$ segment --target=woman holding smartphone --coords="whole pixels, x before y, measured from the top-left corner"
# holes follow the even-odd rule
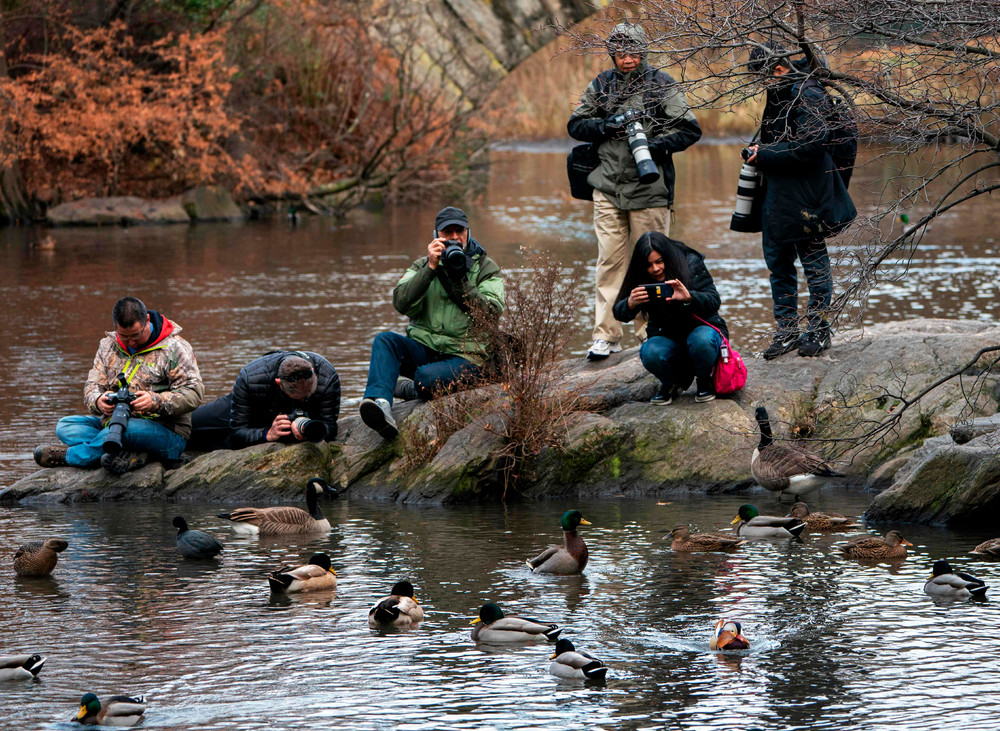
[[[697,387],[696,402],[701,403],[716,399],[712,375],[720,352],[723,334],[728,338],[726,323],[719,315],[720,297],[701,253],[659,232],[646,232],[636,242],[623,284],[619,291],[613,311],[618,321],[629,322],[641,311],[648,316],[647,339],[639,350],[643,366],[660,380],[661,386],[650,402],[667,406],[695,380]]]

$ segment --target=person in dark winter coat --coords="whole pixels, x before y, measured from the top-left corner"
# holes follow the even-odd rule
[[[189,448],[193,450],[208,450],[222,448],[236,449],[267,442],[297,443],[308,438],[288,415],[297,411],[317,424],[309,424],[308,437],[310,441],[333,441],[336,436],[341,393],[338,373],[323,356],[311,352],[278,350],[255,359],[242,368],[238,375],[231,393],[198,408],[193,415],[193,432]]]
[[[645,368],[659,378],[661,385],[650,403],[668,405],[695,380],[697,387],[696,402],[706,402],[715,399],[713,373],[720,351],[723,333],[728,339],[727,323],[719,316],[720,297],[701,253],[659,232],[647,232],[640,237],[634,249],[625,278],[614,306],[614,316],[627,323],[643,312],[648,318],[647,339],[640,348],[640,358]],[[658,295],[655,288],[644,285],[661,284]]]
[[[752,153],[747,162],[756,166],[762,174],[763,194],[762,235],[763,254],[769,270],[774,312],[777,328],[773,340],[763,352],[764,358],[770,360],[797,348],[801,356],[815,356],[831,346],[830,326],[824,317],[832,301],[832,278],[826,240],[846,227],[856,217],[856,210],[842,177],[831,157],[828,144],[830,100],[823,87],[789,59],[779,46],[753,49],[750,66],[764,75],[767,86],[767,98],[759,134],[759,144],[748,147]],[[798,288],[795,258],[800,260],[808,286],[807,329],[800,334],[797,304]]]

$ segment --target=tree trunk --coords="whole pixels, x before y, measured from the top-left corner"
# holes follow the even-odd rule
[[[30,220],[35,212],[27,194],[14,152],[6,147],[9,137],[4,130],[0,130],[0,223],[4,224],[22,220]],[[2,5],[0,5],[0,78],[6,78],[8,74],[6,54],[6,43]]]

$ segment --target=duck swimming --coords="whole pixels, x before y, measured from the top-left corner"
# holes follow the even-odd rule
[[[559,639],[555,646],[555,651],[551,658],[549,673],[557,677],[565,679],[601,681],[605,679],[608,670],[604,663],[588,653],[576,650],[572,642],[566,639]]]
[[[0,681],[13,680],[28,680],[37,677],[47,659],[37,654],[27,655],[0,656]]]
[[[318,496],[329,490],[325,481],[319,478],[312,478],[307,483],[305,490],[306,510],[295,507],[238,508],[227,513],[220,513],[217,517],[233,521],[234,532],[261,536],[298,534],[316,532],[327,532],[332,528],[318,504]]]
[[[178,516],[172,520],[172,525],[178,529],[176,540],[176,546],[179,553],[186,558],[203,560],[213,558],[223,550],[223,545],[212,536],[203,531],[190,529],[184,517]]]
[[[721,619],[716,622],[713,635],[710,639],[709,646],[712,651],[725,651],[746,650],[750,648],[750,643],[742,634],[741,622],[735,620]]]
[[[993,538],[995,539],[990,539],[980,544],[970,551],[970,553],[993,559],[1000,559],[1000,538]]]
[[[967,573],[954,571],[948,562],[944,560],[938,560],[933,564],[932,575],[924,585],[924,592],[929,595],[943,598],[961,600],[984,597],[988,588],[985,582]]]
[[[486,603],[481,607],[478,617],[471,623],[476,626],[472,629],[471,637],[473,641],[489,644],[497,644],[531,642],[546,640],[555,641],[562,630],[555,624],[527,618],[505,616],[500,607],[494,603]]]
[[[271,591],[278,594],[283,594],[333,589],[337,584],[336,573],[332,567],[331,561],[328,555],[324,553],[316,553],[311,556],[307,564],[295,567],[285,566],[269,574],[268,581]]]
[[[738,515],[730,522],[737,525],[737,534],[740,538],[751,539],[789,538],[798,537],[806,527],[806,523],[794,517],[761,516],[755,506],[749,504],[745,504],[739,507]]]
[[[30,577],[34,578],[48,576],[56,566],[58,559],[58,555],[68,547],[68,542],[62,539],[48,539],[48,540],[30,542],[19,547],[14,554],[13,564],[16,574],[23,577]]]
[[[805,522],[810,530],[821,531],[832,531],[855,527],[855,523],[846,517],[837,513],[811,512],[805,502],[797,502],[792,505],[788,516],[796,518]]]
[[[691,534],[689,527],[683,524],[678,524],[672,530],[670,535],[672,539],[670,546],[672,550],[679,552],[711,552],[731,550],[745,543],[745,540],[729,535],[706,533]]]
[[[369,612],[368,621],[370,628],[377,628],[393,626],[398,627],[409,627],[420,622],[424,616],[424,611],[414,596],[414,588],[409,581],[403,580],[398,582],[392,587],[390,595],[378,601]]]
[[[581,573],[586,566],[589,559],[589,552],[586,544],[577,532],[577,526],[582,525],[590,525],[577,510],[571,510],[564,513],[561,519],[561,524],[564,534],[564,546],[553,546],[547,549],[537,556],[526,561],[529,568],[533,573],[544,573],[565,575]]]
[[[898,531],[892,530],[887,533],[884,538],[868,535],[857,538],[840,547],[844,555],[852,558],[866,560],[898,560],[905,559],[907,555],[906,547],[914,545],[903,538]]]
[[[142,720],[146,706],[144,696],[132,697],[120,695],[112,696],[103,704],[94,693],[86,693],[81,697],[79,710],[73,721],[86,725],[117,726],[132,726],[137,724]]]
[[[779,500],[784,492],[798,498],[815,490],[833,478],[846,476],[831,468],[825,460],[804,447],[787,442],[778,443],[773,440],[768,413],[764,407],[758,407],[754,413],[760,432],[760,441],[753,453],[751,461],[751,475],[763,488],[777,493]]]

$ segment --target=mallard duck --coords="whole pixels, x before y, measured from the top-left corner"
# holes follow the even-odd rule
[[[46,659],[37,654],[29,655],[0,656],[0,681],[11,680],[28,680],[37,676],[45,663]]]
[[[589,554],[587,546],[576,530],[579,525],[590,525],[591,523],[583,518],[580,512],[576,510],[571,510],[564,513],[561,519],[561,524],[564,534],[564,545],[550,547],[534,558],[525,560],[532,573],[569,574],[580,574],[586,566],[589,559]]]
[[[555,624],[527,618],[507,617],[496,603],[486,603],[481,607],[478,617],[471,623],[475,625],[470,636],[474,642],[493,644],[528,642],[543,640],[555,641],[562,630]]]
[[[305,494],[308,511],[295,507],[239,508],[227,513],[219,513],[218,517],[232,521],[235,532],[263,536],[268,535],[297,534],[328,531],[332,528],[319,506],[318,497],[329,489],[325,481],[319,478],[312,478],[306,483]]]
[[[758,407],[754,414],[760,430],[760,441],[753,453],[751,461],[751,473],[755,480],[766,489],[777,493],[779,498],[786,492],[798,500],[800,496],[816,490],[831,478],[846,476],[831,468],[827,462],[804,447],[788,443],[776,443],[773,439],[768,414],[764,407]]]
[[[750,648],[750,643],[742,634],[741,622],[735,620],[721,619],[716,622],[714,632],[710,639],[709,646],[712,651],[725,651],[746,650]]]
[[[936,597],[962,600],[972,598],[983,598],[988,588],[983,581],[967,573],[954,571],[948,562],[944,560],[938,560],[933,564],[932,575],[924,585],[924,593]]]
[[[989,558],[1000,559],[1000,538],[995,538],[986,541],[980,544],[970,551],[970,553],[982,556]]]
[[[572,642],[566,639],[559,639],[555,646],[555,651],[551,658],[549,673],[557,677],[565,679],[601,681],[605,679],[608,670],[602,661],[585,652],[576,650]]]
[[[812,513],[804,502],[795,502],[790,509],[789,516],[804,521],[811,530],[822,531],[831,531],[848,528],[855,527],[855,523],[843,515],[832,513]]]
[[[680,552],[710,552],[732,550],[746,542],[742,539],[737,537],[711,533],[703,533],[691,534],[688,525],[680,524],[672,528],[671,535],[672,541],[670,546],[672,550]]]
[[[272,592],[281,594],[334,589],[337,584],[336,573],[332,567],[330,557],[324,553],[316,553],[311,556],[307,564],[295,567],[285,566],[269,574],[268,581]]]
[[[377,628],[390,626],[403,627],[408,627],[418,623],[424,618],[424,612],[418,601],[414,596],[414,588],[409,581],[403,580],[398,582],[392,587],[390,595],[377,602],[371,609],[368,616],[368,623],[371,628]]]
[[[178,516],[172,520],[172,525],[178,529],[176,540],[176,546],[179,553],[186,558],[195,559],[211,559],[223,550],[223,545],[212,536],[203,531],[189,529],[185,518]]]
[[[15,572],[21,577],[41,577],[48,576],[56,566],[58,559],[58,554],[68,548],[68,542],[62,539],[49,539],[44,541],[36,541],[25,544],[15,550],[13,562]]]
[[[884,538],[869,535],[858,537],[839,548],[848,557],[867,560],[887,560],[904,559],[907,555],[906,546],[914,545],[903,538],[899,532],[892,530],[887,533]]]
[[[81,697],[79,710],[73,721],[87,725],[116,726],[132,726],[137,724],[142,720],[146,705],[144,696],[132,697],[117,695],[111,697],[103,704],[94,693],[86,693]]]
[[[739,509],[737,517],[732,520],[731,524],[739,524],[736,529],[738,537],[747,539],[770,538],[790,538],[799,536],[806,527],[806,523],[796,518],[773,516],[761,516],[755,506],[748,504],[743,504]]]

